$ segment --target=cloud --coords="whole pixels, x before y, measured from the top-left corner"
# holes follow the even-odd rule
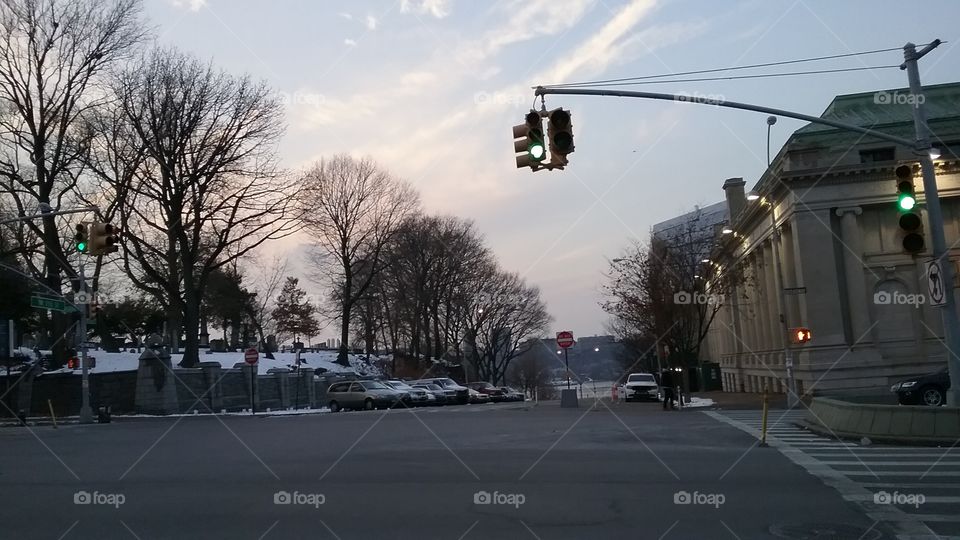
[[[416,12],[422,14],[428,14],[436,18],[441,19],[449,15],[450,11],[450,0],[401,0],[400,11],[404,13]]]
[[[357,41],[353,39],[349,38],[345,38],[344,40],[344,44],[350,47],[354,47],[357,45]]]
[[[352,20],[353,18],[352,14],[346,12],[343,12],[339,13],[339,16],[347,20]]]
[[[197,12],[203,8],[207,6],[207,0],[172,0],[172,4],[175,8],[182,9],[186,9],[193,12]]]
[[[377,18],[372,15],[367,15],[365,20],[366,26],[368,30],[376,30],[378,22]]]

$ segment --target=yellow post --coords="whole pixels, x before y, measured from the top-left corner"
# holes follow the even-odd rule
[[[48,406],[51,416],[53,424],[54,429],[57,429],[56,417],[55,416],[54,410],[52,406],[52,403],[50,399],[48,399]]]
[[[765,387],[762,394],[762,423],[761,440],[758,446],[764,447],[768,446],[766,440],[767,427],[768,409],[768,395],[767,390]]]

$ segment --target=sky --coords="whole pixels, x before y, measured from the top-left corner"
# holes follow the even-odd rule
[[[694,104],[607,97],[546,96],[546,107],[571,109],[576,149],[565,171],[533,171],[515,168],[511,129],[534,104],[533,85],[675,73],[899,47],[938,38],[947,42],[920,61],[923,84],[960,81],[960,1],[924,1],[922,10],[908,7],[911,3],[880,0],[622,0],[147,0],[147,13],[160,45],[178,47],[229,71],[266,80],[286,103],[288,130],[278,150],[284,166],[296,171],[323,157],[343,152],[372,159],[419,189],[425,211],[473,219],[504,267],[539,287],[554,321],[549,332],[572,330],[577,336],[603,334],[609,317],[599,308],[608,264],[635,239],[647,239],[651,225],[723,198],[722,183],[728,177],[743,177],[751,187],[766,167],[766,115]],[[823,75],[642,85],[630,89],[709,96],[819,115],[835,95],[906,87],[906,74],[895,67]],[[841,59],[743,71],[738,74],[900,65],[902,50]],[[296,237],[271,246],[297,272],[305,267],[306,238]],[[772,156],[802,122],[781,118],[771,133]]]

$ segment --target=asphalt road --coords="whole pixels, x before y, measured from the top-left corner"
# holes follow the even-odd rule
[[[663,412],[654,404],[622,404],[610,409],[561,409],[554,403],[532,407],[504,404],[401,411],[379,411],[264,418],[236,417],[189,417],[120,421],[105,425],[1,429],[0,434],[0,538],[280,539],[461,538],[663,538],[667,539],[842,538],[893,538],[880,524],[773,448],[757,448],[751,435],[698,411]]]

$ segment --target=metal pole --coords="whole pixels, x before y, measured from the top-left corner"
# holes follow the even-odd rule
[[[910,147],[915,147],[915,142],[911,140],[855,125],[795,112],[762,106],[698,96],[634,91],[610,90],[599,90],[587,88],[564,88],[536,87],[535,96],[549,95],[581,95],[642,98],[670,101],[696,103],[763,113],[792,118],[818,124],[826,125],[840,129],[852,131]]]
[[[80,355],[82,382],[82,402],[79,417],[79,423],[84,424],[93,423],[93,417],[90,402],[90,392],[89,377],[87,355],[87,310],[90,303],[80,303],[77,307],[80,314],[80,320],[78,334],[78,346]],[[86,293],[86,285],[84,269],[84,263],[81,261],[79,265],[79,277],[80,283],[77,291]]]
[[[781,339],[784,352],[784,358],[787,381],[787,403],[789,409],[796,406],[799,400],[794,371],[794,366],[789,336],[789,327],[786,315],[786,301],[784,289],[785,286],[780,263],[780,249],[781,235],[777,225],[773,204],[772,201],[770,211],[773,239],[772,243],[775,284],[778,291],[778,308],[780,321],[782,326]]]
[[[917,61],[941,43],[939,39],[934,41],[918,52],[914,44],[908,42],[904,47],[904,62],[901,68],[907,70],[910,92],[914,108],[913,112],[916,135],[915,149],[919,158],[922,174],[926,209],[932,242],[932,254],[934,259],[940,262],[940,268],[945,289],[945,305],[940,308],[947,352],[947,361],[950,379],[953,383],[947,394],[947,404],[951,406],[960,406],[960,359],[960,325],[954,293],[953,269],[951,265],[946,244],[943,221],[934,166],[930,153],[931,143]]]
[[[568,346],[563,349],[564,351],[565,362],[567,381],[567,386],[566,384],[568,391],[570,388],[570,377],[568,357]]]

